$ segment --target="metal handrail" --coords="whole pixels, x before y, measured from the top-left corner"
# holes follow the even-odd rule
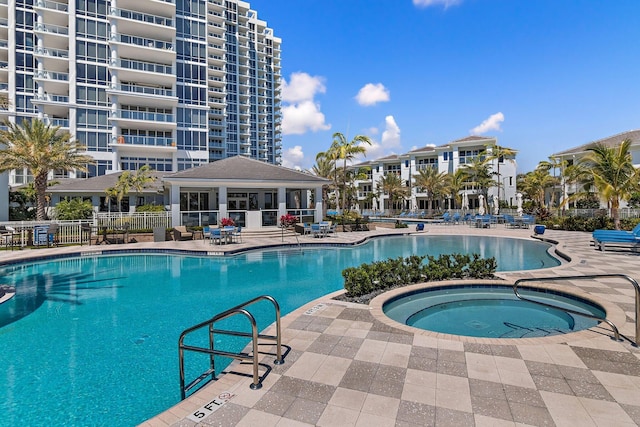
[[[605,278],[620,278],[626,280],[632,284],[635,290],[635,342],[631,342],[636,346],[640,345],[640,286],[634,278],[624,274],[597,274],[593,275],[562,276],[554,277],[528,278],[518,279],[513,285],[514,294],[521,300],[556,309],[562,310],[566,312],[587,317],[607,323],[612,328],[616,340],[620,341],[620,335],[617,327],[612,322],[607,319],[581,312],[576,311],[566,308],[556,306],[538,301],[532,300],[521,296],[518,292],[518,284],[525,282],[558,281],[571,280]]]
[[[276,359],[273,363],[277,365],[284,363],[281,348],[281,319],[279,303],[272,297],[267,295],[263,295],[229,309],[205,321],[186,329],[180,334],[178,347],[179,351],[179,361],[180,379],[181,399],[185,399],[186,393],[207,377],[211,376],[210,381],[215,379],[215,367],[214,356],[217,355],[242,360],[253,360],[253,383],[249,386],[253,390],[262,388],[262,379],[258,374],[258,339],[276,340]],[[257,330],[257,324],[254,316],[244,308],[261,300],[268,300],[274,305],[276,321],[276,335],[259,334]],[[185,386],[184,357],[184,351],[191,351],[209,354],[209,369]],[[240,352],[237,353],[214,349],[214,333],[234,336],[251,337],[252,345],[252,355]],[[243,315],[250,321],[252,333],[217,329],[213,327],[215,323],[238,314]],[[209,348],[185,345],[184,340],[187,335],[208,326],[209,332]]]

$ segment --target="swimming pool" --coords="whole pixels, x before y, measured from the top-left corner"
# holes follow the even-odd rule
[[[284,314],[318,297],[342,288],[341,269],[371,261],[415,254],[433,254],[476,251],[486,257],[497,256],[500,270],[516,270],[555,266],[560,263],[548,254],[549,245],[534,241],[477,236],[400,236],[374,239],[360,246],[256,251],[226,258],[186,256],[172,254],[105,256],[87,256],[0,267],[2,281],[16,287],[16,297],[0,306],[0,381],[4,386],[0,392],[1,425],[92,425],[127,426],[139,423],[168,408],[179,400],[177,340],[182,330],[228,308],[262,294],[272,295],[278,300]],[[272,322],[272,308],[265,306],[264,312],[255,313],[260,329]]]
[[[383,304],[383,310],[386,315],[397,322],[421,329],[448,334],[485,338],[531,338],[557,335],[579,331],[596,326],[599,322],[588,317],[573,314],[518,299],[514,294],[511,286],[499,285],[473,285],[435,286],[410,292],[391,298]],[[520,288],[520,293],[527,298],[603,318],[606,314],[602,307],[584,299],[569,294],[530,288]]]

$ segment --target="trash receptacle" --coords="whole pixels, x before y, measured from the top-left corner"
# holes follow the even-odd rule
[[[162,242],[166,241],[166,232],[165,227],[154,227],[153,230],[154,242]]]

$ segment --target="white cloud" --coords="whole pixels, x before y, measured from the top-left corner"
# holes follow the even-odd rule
[[[282,158],[282,166],[293,169],[301,170],[302,169],[300,165],[302,164],[304,157],[304,153],[300,144],[295,146],[284,150]]]
[[[306,101],[282,107],[283,120],[282,121],[282,132],[284,135],[297,134],[303,134],[310,130],[314,132],[323,130],[327,130],[332,127],[325,123],[325,116],[320,110],[319,105],[311,101]]]
[[[446,8],[460,4],[463,0],[413,0],[413,4],[418,7],[422,7],[426,8],[426,7],[442,5]]]
[[[396,123],[393,116],[389,115],[385,119],[386,128],[382,134],[382,144],[386,147],[391,148],[391,147],[395,148],[400,146],[400,129]]]
[[[479,125],[470,130],[470,133],[474,135],[480,135],[489,131],[493,130],[498,131],[502,131],[500,124],[504,121],[504,117],[503,113],[499,112],[492,115],[487,119],[485,120]]]
[[[303,101],[311,100],[315,97],[316,93],[325,93],[326,89],[323,77],[311,76],[309,74],[301,72],[291,74],[290,84],[283,79],[282,88],[282,101],[293,103]]]
[[[284,135],[293,134],[303,134],[309,131],[317,132],[315,131],[327,130],[331,128],[330,124],[325,123],[325,116],[320,110],[320,104],[314,101],[316,94],[325,93],[326,89],[324,83],[323,78],[316,76],[311,76],[306,73],[298,72],[291,75],[289,84],[283,78],[282,89],[282,100],[284,104],[282,108],[282,132]]]
[[[379,83],[375,84],[371,83],[367,83],[364,87],[361,88],[355,98],[361,106],[372,106],[380,102],[386,102],[390,100],[390,95],[389,90],[385,88],[383,84]]]
[[[374,159],[386,156],[393,153],[396,149],[401,148],[400,129],[393,116],[390,115],[385,117],[385,129],[382,134],[382,137],[380,142],[372,140],[372,146],[365,146],[366,150],[366,159]]]

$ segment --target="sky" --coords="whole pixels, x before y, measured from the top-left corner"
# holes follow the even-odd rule
[[[517,150],[518,172],[527,172],[554,153],[640,127],[640,0],[255,0],[248,2],[281,40],[283,166],[305,169],[313,167],[317,152],[328,150],[337,131],[351,140],[357,135],[366,135],[372,139],[365,161],[430,145],[442,145],[470,135],[495,136],[499,145]]]

